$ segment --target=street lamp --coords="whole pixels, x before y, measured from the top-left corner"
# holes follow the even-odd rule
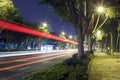
[[[109,18],[106,17],[104,21],[98,26],[99,21],[100,17],[100,13],[103,13],[104,11],[104,7],[100,6],[97,8],[97,12],[99,13],[98,16],[96,23],[92,32],[93,33],[99,30],[107,20]]]
[[[42,25],[43,27],[47,27],[48,25],[45,21]]]
[[[65,35],[65,32],[60,33],[63,35]]]
[[[98,7],[97,11],[101,13],[102,11],[103,13],[104,9],[101,5],[100,7]]]
[[[72,35],[70,35],[69,38],[72,39]]]

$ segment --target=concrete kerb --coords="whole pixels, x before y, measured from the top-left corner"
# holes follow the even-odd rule
[[[94,54],[92,54],[91,59],[88,65],[88,71],[87,69],[88,76],[88,80],[89,78],[89,74],[91,67],[93,60]]]

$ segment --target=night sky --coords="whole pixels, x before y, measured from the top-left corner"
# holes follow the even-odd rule
[[[51,9],[46,5],[38,5],[39,1],[40,0],[28,0],[30,1],[26,0],[13,0],[13,3],[16,8],[19,9],[20,15],[21,17],[22,15],[23,19],[32,23],[36,23],[39,24],[43,22],[47,22],[49,24],[48,27],[51,32],[54,32],[58,34],[62,31],[64,31],[67,35],[71,35],[76,33],[75,32],[74,29],[70,23],[68,23],[61,21],[59,17],[55,14],[53,10]]]

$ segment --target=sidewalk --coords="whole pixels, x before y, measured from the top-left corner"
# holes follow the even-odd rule
[[[89,72],[89,80],[120,80],[120,57],[118,57],[107,55],[104,53],[95,53],[90,65]]]

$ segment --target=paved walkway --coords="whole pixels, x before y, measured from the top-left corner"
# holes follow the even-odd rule
[[[120,57],[117,57],[104,54],[106,53],[102,53],[98,52],[100,53],[95,53],[90,65],[89,72],[89,80],[120,80]]]

